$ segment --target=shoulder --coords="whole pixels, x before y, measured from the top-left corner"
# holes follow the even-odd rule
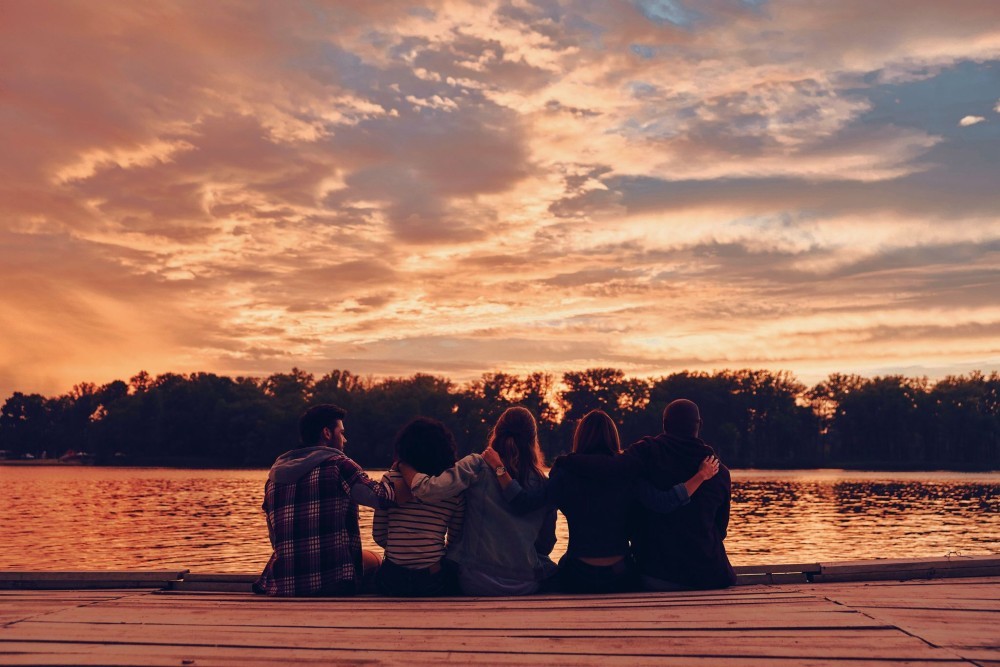
[[[475,470],[479,470],[488,467],[488,465],[483,457],[477,453],[472,453],[467,455],[458,461],[457,464],[458,465]]]
[[[341,475],[352,475],[364,472],[361,466],[345,454],[341,453],[328,460],[325,464],[340,471]]]
[[[635,442],[622,452],[624,454],[641,454],[649,451],[658,446],[658,441],[656,436],[646,436]]]

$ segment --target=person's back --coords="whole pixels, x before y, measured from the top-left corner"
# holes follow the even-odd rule
[[[635,508],[630,530],[633,551],[640,574],[649,579],[672,583],[691,588],[722,588],[735,583],[735,574],[729,562],[724,543],[728,527],[731,492],[731,479],[729,469],[721,465],[718,474],[704,482],[688,504],[668,514],[653,512],[639,506]],[[631,446],[622,456],[640,461],[645,478],[658,488],[665,490],[691,476],[704,458],[714,454],[713,449],[696,437],[663,433],[658,436],[645,438]]]
[[[497,471],[478,454],[469,454],[440,475],[429,477],[401,464],[400,469],[411,485],[413,495],[421,500],[434,502],[464,492],[466,507],[462,540],[449,546],[447,559],[459,565],[459,583],[463,593],[473,595],[516,595],[534,593],[556,567],[547,557],[555,543],[555,511],[540,509],[519,517],[510,513],[496,479]],[[506,461],[519,461],[521,468],[519,476],[527,489],[543,488],[545,479],[538,469],[537,428],[533,417],[525,408],[515,407],[504,412],[491,434],[491,444],[505,443],[509,450]]]
[[[465,502],[462,494],[451,497],[427,502],[414,498],[399,506],[375,511],[372,534],[374,541],[385,549],[385,559],[376,576],[376,589],[385,596],[433,596],[445,594],[451,588],[448,575],[443,566],[447,545],[453,545],[461,539]],[[396,438],[396,459],[424,474],[435,475],[455,464],[455,443],[451,432],[439,421],[418,417],[406,425]],[[390,469],[385,476],[390,482],[402,481],[402,474]]]
[[[273,551],[253,589],[256,593],[277,596],[350,595],[361,591],[364,576],[379,567],[377,554],[362,551],[358,518],[358,503],[376,507],[390,507],[394,501],[393,487],[373,482],[356,463],[343,453],[345,442],[343,420],[346,412],[335,406],[321,405],[309,409],[299,422],[304,447],[281,454],[269,471],[262,508],[266,517],[269,537]]]
[[[280,596],[333,595],[350,595],[360,590],[363,570],[357,505],[350,500],[349,487],[345,489],[342,466],[349,465],[347,457],[342,454],[324,460],[305,475],[293,481],[276,482],[269,478],[265,485],[265,497],[262,507],[266,515],[273,553],[258,583],[259,592]]]
[[[542,507],[560,508],[566,516],[569,529],[569,546],[558,567],[557,582],[559,588],[567,592],[594,593],[628,590],[634,585],[633,570],[630,565],[627,521],[633,502],[655,512],[671,512],[688,501],[704,480],[715,474],[717,461],[708,458],[699,465],[698,474],[666,491],[659,491],[643,479],[613,471],[630,461],[616,455],[620,452],[620,441],[614,421],[604,411],[595,410],[582,417],[574,431],[573,453],[556,461],[551,470],[548,484],[537,490],[525,489],[505,472],[496,476],[513,513],[521,514]],[[488,448],[483,456],[490,465],[502,465],[498,453]],[[585,472],[572,472],[579,462]]]
[[[604,558],[627,555],[628,550],[628,532],[626,519],[633,501],[634,482],[623,478],[606,478],[598,481],[571,472],[557,465],[550,472],[550,479],[554,486],[553,500],[566,517],[569,534],[567,553],[575,557]]]

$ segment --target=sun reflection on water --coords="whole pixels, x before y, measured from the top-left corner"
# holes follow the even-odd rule
[[[6,500],[0,526],[5,542],[0,569],[184,569],[224,572],[259,571],[270,552],[260,504],[266,470],[195,470],[59,467],[0,467],[0,492]],[[840,471],[734,471],[733,505],[727,547],[734,565],[886,557],[930,557],[956,553],[967,555],[1000,553],[1000,475],[993,473],[860,473]],[[371,509],[361,508],[362,538],[368,548],[376,548],[370,539]],[[566,524],[560,515],[556,559],[566,548]]]

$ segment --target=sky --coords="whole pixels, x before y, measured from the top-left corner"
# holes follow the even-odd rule
[[[335,368],[381,377],[426,372],[465,382],[485,372],[560,372],[610,366],[637,377],[742,368],[786,369],[810,384],[832,373],[943,375],[1000,368],[1000,6],[995,0],[519,0],[498,2],[190,1],[0,0],[0,399],[17,390],[55,395],[78,383],[127,379],[141,370],[261,376],[297,367],[321,375]]]

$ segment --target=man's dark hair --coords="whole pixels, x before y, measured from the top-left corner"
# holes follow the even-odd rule
[[[406,424],[396,437],[395,446],[396,455],[399,460],[411,466],[419,472],[435,477],[454,465],[456,458],[456,442],[450,430],[442,423],[436,420],[424,417],[419,417]]]
[[[345,419],[347,411],[333,404],[321,404],[310,407],[301,417],[299,423],[300,437],[303,444],[307,446],[312,446],[318,444],[321,438],[323,428],[334,427],[337,421]]]
[[[665,408],[663,414],[663,428],[664,432],[676,435],[689,437],[697,436],[702,422],[698,406],[692,401],[685,399],[677,399],[668,404]]]

